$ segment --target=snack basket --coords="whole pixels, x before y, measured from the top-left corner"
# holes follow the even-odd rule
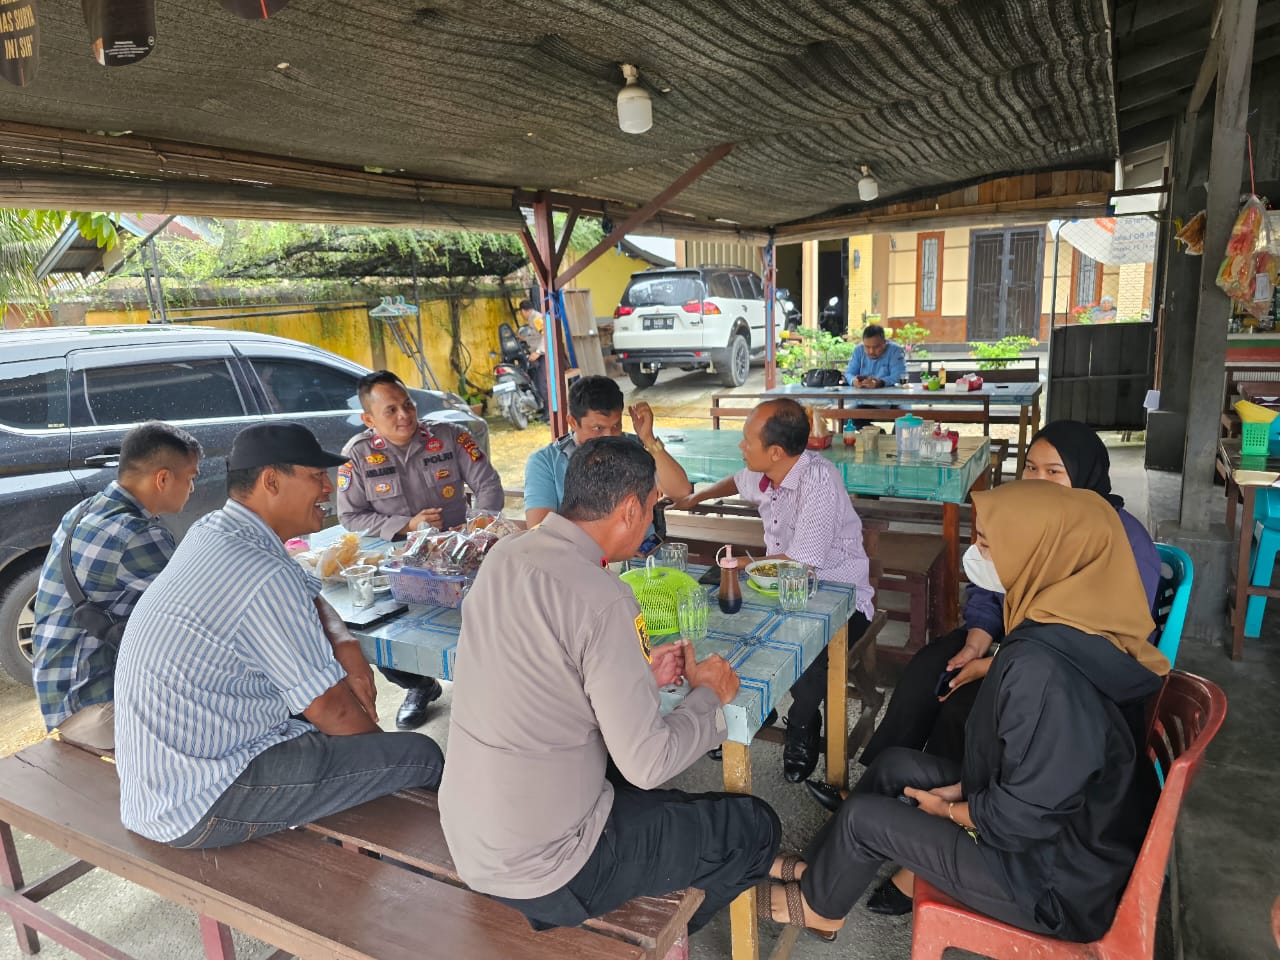
[[[649,557],[644,568],[629,570],[619,576],[631,587],[641,608],[649,636],[669,635],[679,631],[678,612],[679,600],[685,593],[701,589],[696,580],[682,571],[656,565],[653,557]]]
[[[401,602],[458,608],[475,580],[473,576],[435,573],[425,568],[387,564],[380,569],[388,576],[392,597]]]

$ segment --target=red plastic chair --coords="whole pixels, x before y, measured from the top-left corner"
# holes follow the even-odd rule
[[[1210,681],[1181,671],[1170,672],[1156,709],[1148,744],[1148,755],[1166,774],[1165,784],[1147,834],[1112,925],[1102,939],[1086,944],[1063,941],[1022,930],[976,913],[917,878],[915,882],[912,960],[940,960],[948,946],[999,960],[1135,960],[1153,957],[1155,923],[1176,821],[1184,795],[1202,763],[1204,751],[1223,723],[1228,703],[1222,690]]]

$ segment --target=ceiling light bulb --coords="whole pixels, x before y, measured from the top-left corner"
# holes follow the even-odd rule
[[[862,176],[859,180],[857,186],[860,199],[864,202],[869,202],[878,198],[879,191],[878,182],[874,176],[870,172],[867,166],[861,166]]]
[[[638,69],[630,64],[622,64],[621,68],[627,84],[617,93],[617,110],[619,127],[624,133],[641,134],[646,132],[652,127],[652,103],[649,93],[638,84]]]

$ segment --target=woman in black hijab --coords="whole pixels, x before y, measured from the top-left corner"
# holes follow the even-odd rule
[[[859,758],[866,767],[883,751],[894,746],[916,749],[959,763],[963,756],[965,724],[1004,633],[1004,592],[997,583],[984,583],[981,565],[973,562],[970,548],[964,565],[969,578],[962,626],[921,648],[907,665],[895,689],[884,718]],[[1027,455],[1022,479],[1038,479],[1099,494],[1117,511],[1134,555],[1149,604],[1153,603],[1160,575],[1160,559],[1149,535],[1139,520],[1123,509],[1124,499],[1111,491],[1108,450],[1092,428],[1078,421],[1063,420],[1048,424],[1033,437]],[[867,904],[872,911],[893,914],[909,911],[910,901],[905,896],[894,897],[885,884]],[[831,811],[838,807],[843,795],[827,784],[811,780],[805,784],[819,803]]]

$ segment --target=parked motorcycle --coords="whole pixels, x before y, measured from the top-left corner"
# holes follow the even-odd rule
[[[847,323],[840,297],[833,295],[821,309],[820,328],[834,336],[843,337],[847,332]]]
[[[781,328],[784,334],[789,333],[800,328],[802,324],[801,311],[791,299],[789,289],[780,287],[776,292],[775,328]]]
[[[509,323],[504,322],[499,325],[501,361],[494,369],[495,382],[493,395],[504,417],[516,428],[522,430],[526,428],[530,419],[543,415],[543,404],[533,384],[529,371],[529,361],[530,349],[525,339],[517,335]],[[529,328],[535,337],[537,331]]]

